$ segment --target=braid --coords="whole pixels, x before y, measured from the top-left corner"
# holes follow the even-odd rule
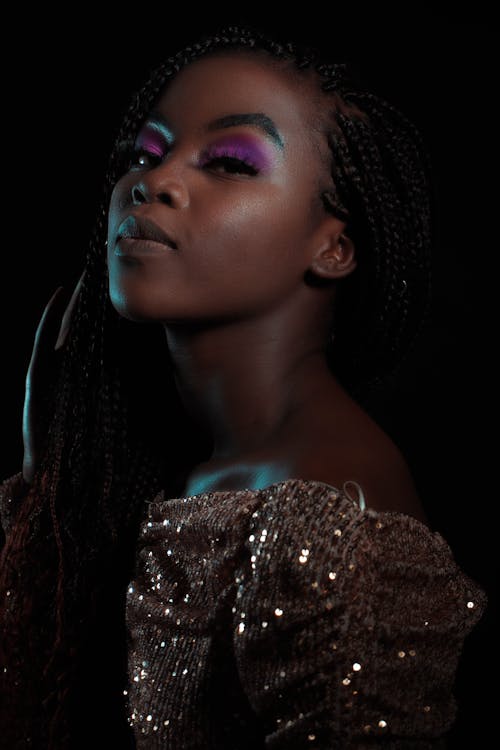
[[[166,83],[189,63],[217,49],[251,50],[284,62],[297,72],[315,71],[334,118],[328,137],[333,188],[321,195],[326,210],[345,220],[359,257],[357,269],[339,284],[335,307],[333,343],[327,353],[332,369],[355,394],[379,384],[400,362],[426,317],[429,297],[430,210],[428,203],[428,165],[419,135],[402,114],[380,98],[353,85],[346,64],[320,61],[318,52],[305,46],[271,39],[256,29],[230,26],[190,44],[152,71],[144,87],[135,95],[119,129],[110,159],[94,231],[85,256],[85,275],[50,400],[53,413],[46,428],[47,439],[31,489],[22,504],[4,549],[0,584],[8,603],[2,616],[6,634],[5,651],[9,685],[8,728],[17,738],[31,736],[32,743],[60,749],[72,746],[70,726],[79,698],[74,689],[85,660],[84,644],[91,640],[111,592],[124,592],[131,571],[135,538],[144,503],[162,490],[175,497],[177,476],[206,457],[207,445],[192,433],[176,392],[163,331],[123,320],[109,301],[105,243],[108,207],[113,187],[128,165],[128,155],[140,126]],[[106,643],[123,669],[119,679],[126,680],[126,644]],[[147,365],[134,369],[136,361]]]
[[[350,89],[341,84],[342,105],[335,113],[336,127],[329,135],[328,141],[332,155],[332,178],[336,186],[336,195],[324,195],[326,208],[347,221],[346,233],[354,239],[359,267],[339,288],[336,302],[335,343],[329,354],[332,368],[349,389],[361,399],[396,373],[428,317],[430,305],[431,211],[429,196],[431,171],[428,156],[416,128],[392,105],[369,92]],[[340,90],[329,78],[321,88]],[[352,108],[345,113],[345,104]]]

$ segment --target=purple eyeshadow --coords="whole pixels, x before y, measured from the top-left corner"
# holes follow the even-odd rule
[[[163,157],[165,150],[165,141],[158,132],[148,130],[148,131],[139,134],[136,143],[136,148],[142,149],[151,154],[159,157]]]
[[[233,157],[249,164],[258,172],[267,170],[273,165],[273,153],[271,147],[249,135],[240,135],[221,137],[214,143],[203,150],[202,159],[204,164],[211,159],[221,157]],[[144,151],[160,158],[164,157],[170,145],[169,138],[162,128],[152,123],[147,123],[139,133],[136,142],[135,149]]]
[[[212,158],[222,156],[230,156],[246,162],[253,166],[258,171],[269,169],[272,164],[272,157],[268,148],[251,137],[239,136],[234,136],[208,147],[204,154],[205,158]]]

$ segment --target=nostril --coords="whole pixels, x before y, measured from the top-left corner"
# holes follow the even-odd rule
[[[143,193],[138,186],[134,186],[132,189],[131,193],[132,199],[135,204],[141,204],[145,202],[145,197]]]
[[[171,197],[168,193],[162,192],[158,194],[158,199],[159,201],[168,205],[171,205],[172,201]]]

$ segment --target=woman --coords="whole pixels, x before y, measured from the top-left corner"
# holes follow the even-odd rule
[[[5,736],[12,736],[11,746],[89,747],[95,745],[148,748],[439,747],[455,715],[452,687],[463,640],[484,610],[485,595],[456,565],[445,541],[430,529],[402,453],[368,413],[371,398],[402,361],[425,318],[429,300],[430,212],[426,159],[416,130],[392,106],[350,83],[345,66],[320,62],[313,51],[273,41],[250,29],[229,27],[180,51],[157,70],[131,104],[112,155],[102,207],[81,278],[60,322],[66,300],[58,289],[42,316],[28,373],[24,417],[24,471],[4,482],[2,490],[4,616]]]

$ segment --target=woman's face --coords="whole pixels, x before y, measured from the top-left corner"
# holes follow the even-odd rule
[[[311,260],[316,234],[327,215],[320,198],[321,188],[331,187],[328,146],[324,137],[315,129],[314,110],[316,99],[310,84],[305,85],[254,54],[225,54],[201,58],[180,71],[164,90],[136,139],[137,153],[129,170],[114,187],[109,212],[107,255],[111,301],[120,315],[133,320],[152,320],[166,323],[236,319],[260,314],[298,293]],[[164,243],[166,234],[173,242],[173,246]],[[238,124],[230,118],[245,116]]]

